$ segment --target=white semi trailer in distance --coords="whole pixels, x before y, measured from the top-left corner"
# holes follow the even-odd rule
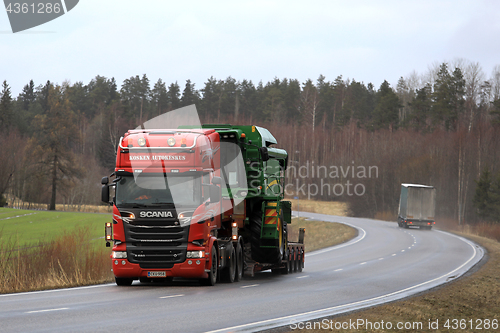
[[[432,186],[416,184],[401,184],[401,190],[398,215],[398,223],[399,227],[409,228],[411,226],[417,226],[423,229],[431,229],[435,224],[436,189]]]

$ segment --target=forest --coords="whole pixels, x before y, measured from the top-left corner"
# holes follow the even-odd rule
[[[13,96],[8,82],[4,80],[0,89],[0,205],[29,207],[31,203],[42,203],[51,211],[60,203],[74,206],[100,204],[100,178],[113,172],[118,141],[125,132],[163,113],[195,103],[202,123],[226,123],[256,125],[268,128],[277,139],[279,147],[289,152],[286,193],[289,197],[348,202],[353,216],[396,218],[401,183],[417,183],[436,186],[437,190],[437,217],[454,219],[459,223],[500,222],[500,66],[496,66],[492,73],[486,74],[478,63],[460,59],[454,61],[432,64],[426,73],[412,73],[399,79],[394,88],[386,80],[379,86],[337,76],[332,82],[321,74],[316,80],[276,79],[265,83],[246,80],[208,78],[202,87],[198,88],[189,80],[182,84],[160,80],[152,84],[146,74],[131,76],[119,85],[115,79],[97,75],[89,82],[27,82],[18,96]]]

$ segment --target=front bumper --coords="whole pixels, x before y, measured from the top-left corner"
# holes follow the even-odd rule
[[[208,278],[208,274],[206,270],[209,270],[209,258],[201,258],[199,259],[188,259],[182,263],[174,264],[172,268],[156,269],[147,269],[141,268],[139,264],[130,263],[127,259],[112,259],[112,265],[114,276],[121,278],[129,278],[138,279],[142,277],[148,277],[148,272],[165,272],[167,277],[197,278]]]

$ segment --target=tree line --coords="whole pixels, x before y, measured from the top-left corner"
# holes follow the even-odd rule
[[[97,76],[86,84],[82,82],[60,84],[48,81],[37,85],[32,81],[28,82],[17,97],[12,97],[10,85],[4,80],[0,94],[1,165],[0,170],[0,194],[5,202],[6,193],[27,202],[44,202],[53,210],[56,202],[76,204],[98,203],[98,178],[113,169],[118,141],[125,131],[165,112],[195,103],[203,122],[219,123],[254,124],[270,128],[282,147],[288,150],[292,160],[298,163],[314,162],[318,165],[346,165],[368,163],[381,166],[380,174],[385,179],[367,179],[367,194],[356,201],[351,197],[334,198],[351,202],[355,214],[373,216],[378,211],[394,211],[399,191],[398,187],[403,168],[411,169],[405,156],[418,164],[428,161],[426,176],[421,180],[432,184],[442,182],[441,188],[453,194],[454,202],[446,203],[446,211],[461,220],[480,218],[479,206],[474,200],[475,182],[479,180],[482,171],[498,172],[498,126],[500,122],[500,65],[487,77],[477,63],[460,60],[451,63],[434,64],[425,74],[413,73],[400,79],[394,88],[386,80],[378,87],[338,76],[331,82],[321,75],[317,80],[275,79],[266,83],[247,80],[238,81],[230,76],[223,80],[210,77],[199,90],[189,79],[181,86],[176,82],[168,84],[161,79],[152,85],[146,74],[125,79],[119,88],[115,79]],[[444,158],[455,145],[452,170],[448,175],[442,167],[451,163]],[[370,208],[357,209],[371,196]],[[428,138],[435,138],[441,142],[433,142]],[[332,184],[343,180],[331,179]],[[303,180],[309,184],[317,180]],[[326,195],[317,198],[332,199]]]

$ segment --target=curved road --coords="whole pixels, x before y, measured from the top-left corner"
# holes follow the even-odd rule
[[[359,232],[356,238],[342,245],[307,254],[304,272],[287,275],[276,275],[266,272],[233,284],[218,284],[214,287],[203,287],[189,281],[175,282],[170,285],[144,285],[137,282],[131,287],[119,287],[113,284],[76,288],[25,293],[0,295],[0,332],[201,332],[214,331],[218,332],[257,331],[344,312],[402,298],[457,278],[479,261],[484,254],[482,248],[468,240],[437,230],[430,231],[398,228],[396,223],[332,216],[301,212],[300,216],[320,220],[345,223],[357,228]]]

